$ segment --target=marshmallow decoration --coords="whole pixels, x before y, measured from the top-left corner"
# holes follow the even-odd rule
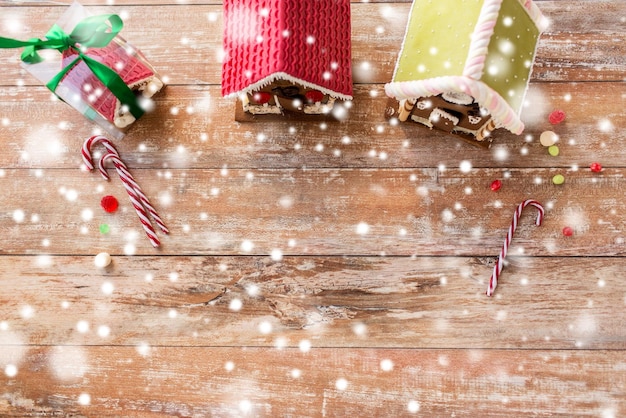
[[[409,17],[405,36],[395,69],[392,81],[385,86],[386,94],[400,102],[399,117],[401,121],[412,120],[430,127],[465,136],[479,142],[488,141],[493,130],[501,127],[519,135],[524,128],[520,115],[531,73],[540,34],[548,26],[537,6],[530,0],[440,0],[435,2],[427,0],[414,0]],[[435,124],[431,116],[434,111],[451,114],[459,120],[455,123]]]

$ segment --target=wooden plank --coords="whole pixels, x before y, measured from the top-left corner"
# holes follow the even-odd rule
[[[623,315],[616,314],[616,308],[623,305],[626,292],[626,259],[622,257],[541,257],[509,256],[494,298],[484,294],[496,258],[484,257],[285,257],[278,261],[265,257],[131,257],[114,255],[112,266],[102,271],[93,266],[93,256],[44,256],[1,256],[3,268],[0,294],[0,317],[5,331],[0,330],[0,344],[85,346],[90,345],[134,346],[143,343],[158,346],[275,346],[296,347],[306,339],[314,347],[490,348],[545,349],[625,349],[626,341],[623,330]]]
[[[124,36],[143,50],[171,84],[157,99],[157,110],[138,123],[117,147],[139,182],[173,231],[158,251],[150,246],[116,176],[107,184],[95,173],[80,172],[80,145],[95,127],[48,93],[19,67],[18,51],[0,51],[0,197],[0,400],[0,416],[439,416],[626,416],[626,340],[622,310],[626,296],[624,171],[626,34],[625,1],[542,1],[538,4],[553,23],[540,42],[527,107],[522,114],[528,126],[524,136],[500,134],[491,150],[479,150],[453,138],[412,124],[393,126],[386,121],[383,86],[391,77],[411,0],[352,2],[355,99],[346,121],[322,126],[317,122],[235,123],[232,101],[220,98],[221,0],[86,1],[92,11],[124,14]],[[70,1],[0,1],[0,34],[22,38],[42,35]],[[542,227],[533,226],[534,208],[525,209],[494,298],[483,294],[515,207],[525,198],[538,198],[548,209]],[[549,128],[561,135],[559,157],[550,157],[537,140]],[[121,201],[119,213],[105,214],[99,206],[101,196],[114,193]],[[92,259],[101,250],[113,254],[112,266],[97,270]],[[568,113],[566,123],[552,127],[546,117],[556,107]],[[605,165],[602,173],[591,173],[587,168],[594,160]],[[553,174],[565,174],[565,185],[552,185]],[[488,189],[494,178],[504,181],[498,193]],[[100,235],[98,225],[107,223],[112,231]],[[574,236],[564,237],[564,226],[574,227]],[[475,167],[462,173],[462,164]]]
[[[531,80],[548,82],[553,81],[619,81],[621,72],[623,76],[626,63],[626,50],[623,45],[626,40],[626,33],[623,29],[621,32],[611,33],[601,33],[573,35],[567,32],[544,35],[540,41]],[[591,48],[588,42],[590,38],[602,45],[602,49]],[[583,59],[571,61],[573,57],[584,57]]]
[[[0,411],[4,416],[53,416],[57,415],[154,417],[159,416],[290,416],[309,417],[332,416],[359,416],[365,411],[371,416],[460,416],[464,417],[529,416],[622,416],[626,411],[626,366],[622,353],[610,351],[417,350],[315,349],[304,353],[297,349],[151,347],[138,350],[134,347],[35,347],[24,353],[24,362],[33,366],[20,368],[14,378],[3,377]],[[90,403],[82,406],[81,399]]]
[[[523,199],[534,198],[548,208],[544,225],[537,229],[532,222],[533,213],[526,214],[515,241],[531,255],[619,255],[624,253],[625,203],[623,197],[624,169],[608,169],[600,175],[586,170],[532,169],[503,171],[495,169],[473,169],[466,174],[457,169],[371,170],[310,169],[278,170],[216,170],[156,169],[134,170],[135,177],[172,231],[168,237],[161,234],[163,245],[158,252],[151,247],[115,173],[111,173],[112,181],[107,183],[96,173],[87,173],[75,170],[10,170],[1,172],[0,187],[12,199],[0,216],[0,227],[4,232],[0,254],[91,254],[97,248],[112,253],[161,254],[268,254],[279,248],[284,254],[365,255],[471,255],[490,256],[498,253],[515,208]],[[122,204],[118,214],[107,214],[99,206],[100,199],[107,194],[116,195]],[[491,180],[502,177],[503,187],[496,193],[489,189]],[[559,186],[552,184],[552,177],[560,172],[566,176],[566,183]],[[566,225],[576,230],[573,238],[564,237],[561,231]],[[111,233],[104,235],[97,231],[101,223],[110,224]],[[46,201],[46,206],[34,207],[26,202]]]
[[[154,7],[134,5],[88,7],[92,13],[123,13],[125,20],[124,37],[145,53],[157,70],[173,84],[216,85],[221,83],[222,9],[220,5],[195,5],[185,4]],[[626,24],[619,19],[626,14],[626,2],[559,1],[542,3],[546,14],[554,23],[551,29],[540,41],[532,80],[551,81],[586,81],[590,80],[623,81],[623,69],[626,64]],[[404,35],[410,3],[390,3],[386,5],[355,2],[352,6],[353,50],[354,83],[385,83],[391,80],[398,52]],[[26,39],[36,36],[43,36],[65,8],[57,6],[32,6],[3,7],[2,19],[9,30],[2,35]],[[0,75],[0,85],[38,85],[37,80],[20,69],[18,52],[14,50],[0,50],[0,60],[9,64]],[[183,32],[168,19],[162,19],[163,15],[172,16],[189,28]]]
[[[170,86],[156,99],[157,109],[137,122],[117,145],[124,160],[131,168],[157,167],[203,168],[246,167],[250,168],[341,167],[458,167],[460,161],[469,160],[477,167],[519,168],[523,167],[586,168],[595,160],[607,167],[624,167],[624,160],[618,151],[626,139],[626,123],[621,113],[626,104],[626,85],[622,83],[533,83],[528,95],[529,105],[521,115],[526,124],[526,132],[520,137],[499,129],[489,151],[465,143],[454,136],[431,130],[416,123],[390,124],[383,115],[388,102],[380,85],[357,86],[353,103],[344,122],[321,125],[316,122],[255,122],[240,124],[234,121],[234,100],[222,99],[218,87],[201,88]],[[83,140],[94,132],[94,125],[61,101],[51,102],[49,92],[44,88],[0,88],[0,112],[3,122],[3,146],[6,152],[0,153],[0,166],[6,169],[22,167],[57,168],[79,167],[81,163],[80,150]],[[560,135],[560,156],[552,158],[538,140],[544,130],[553,130]],[[548,123],[548,114],[557,107],[567,113],[566,121],[557,127]]]

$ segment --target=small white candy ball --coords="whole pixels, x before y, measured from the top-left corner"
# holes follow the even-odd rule
[[[557,142],[559,138],[557,134],[555,132],[551,131],[544,131],[540,136],[540,142],[544,147],[548,147],[553,145]]]
[[[94,262],[97,268],[104,268],[108,266],[111,262],[111,257],[108,253],[104,252],[97,254],[94,259]]]

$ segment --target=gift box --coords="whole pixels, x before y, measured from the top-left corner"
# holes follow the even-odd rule
[[[51,90],[62,100],[96,123],[117,139],[122,138],[127,127],[153,107],[151,97],[163,88],[165,84],[141,52],[125,41],[119,34],[124,24],[117,14],[91,16],[81,4],[75,2],[66,11],[43,38],[24,41],[0,38],[0,47],[10,48],[25,47],[22,56],[22,66]]]
[[[388,96],[399,101],[397,116],[400,121],[412,120],[430,127],[457,134],[475,143],[490,144],[491,132],[498,128],[504,128],[519,135],[524,129],[520,116],[530,78],[540,34],[547,26],[547,21],[532,0],[469,0],[461,2],[457,0],[413,0],[405,35],[392,80],[384,87]]]

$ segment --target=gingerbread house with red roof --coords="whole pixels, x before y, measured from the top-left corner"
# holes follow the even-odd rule
[[[222,69],[222,95],[226,97],[240,97],[244,111],[253,114],[282,114],[287,111],[309,114],[325,114],[331,111],[336,100],[352,100],[350,0],[224,0],[224,57]]]

